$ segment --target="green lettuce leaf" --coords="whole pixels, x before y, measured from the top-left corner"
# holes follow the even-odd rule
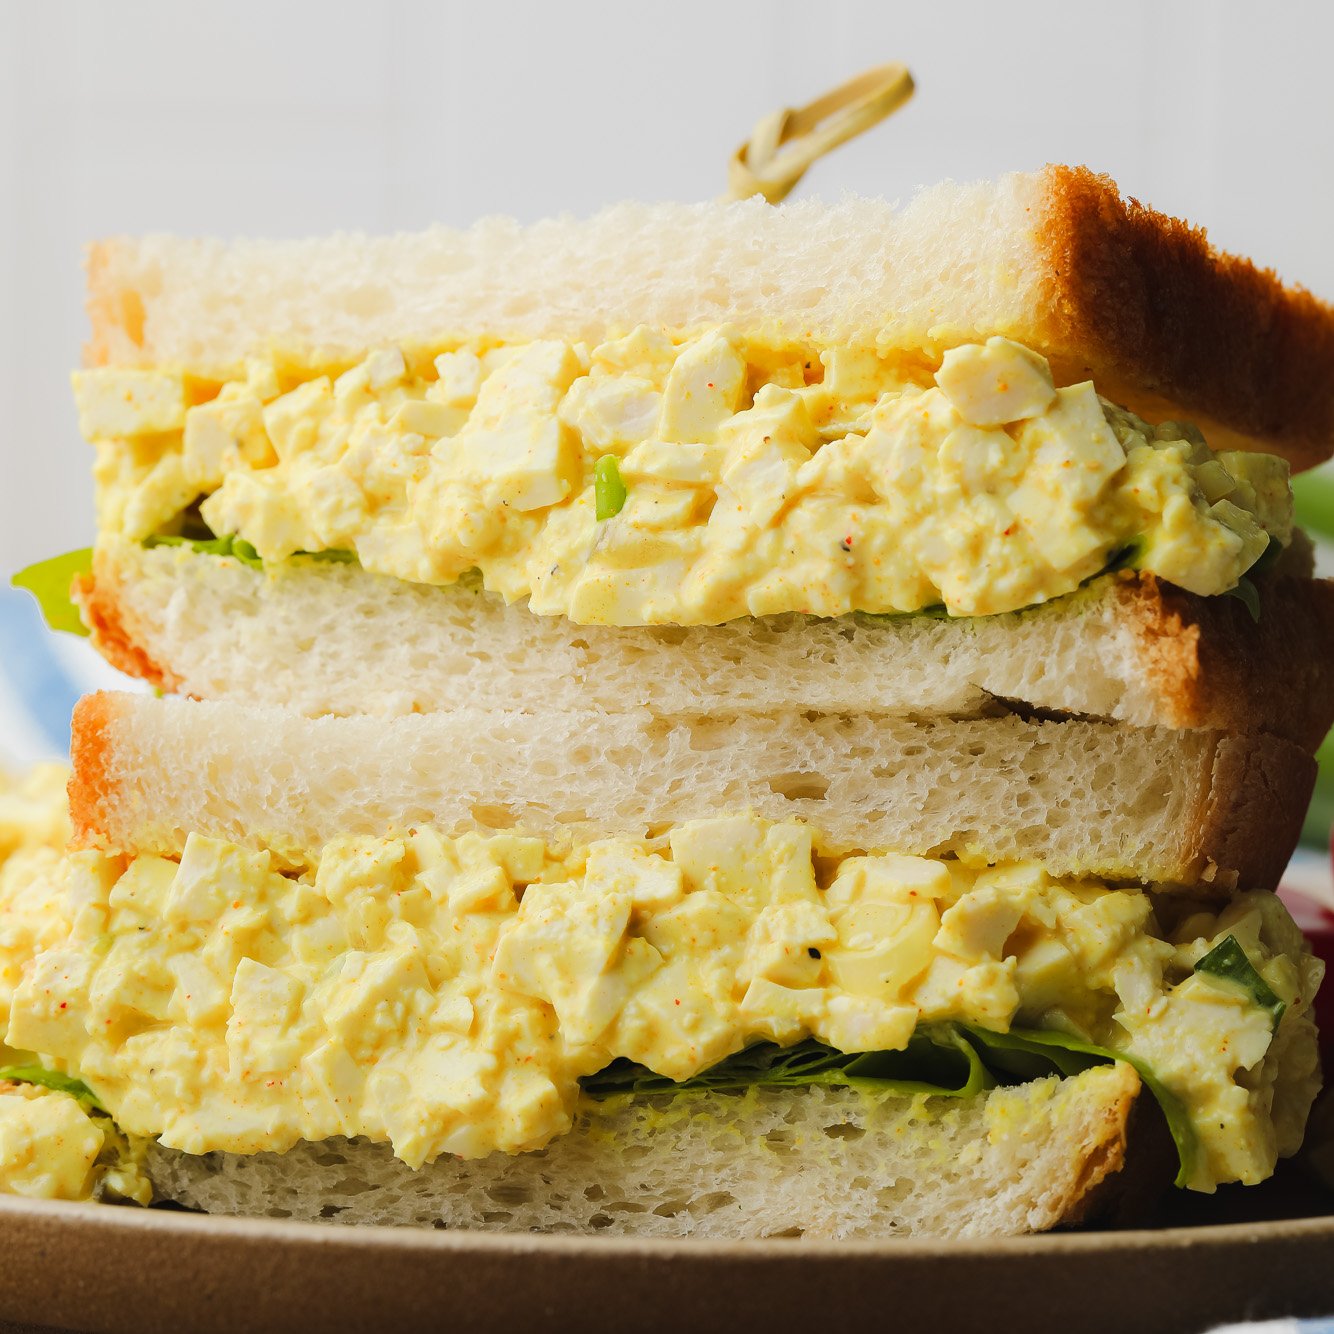
[[[233,558],[257,570],[262,569],[264,562],[252,544],[236,535],[225,535],[221,537],[189,537],[177,535],[156,535],[145,539],[144,546],[151,548],[162,546],[184,546],[200,554]],[[311,552],[301,551],[293,553],[293,558],[309,559],[337,563],[357,563],[357,556],[353,551],[338,549]]]
[[[1255,1003],[1270,1015],[1272,1027],[1276,1030],[1286,1009],[1286,1003],[1281,1000],[1251,963],[1243,948],[1235,936],[1230,934],[1199,959],[1195,965],[1195,971],[1213,976],[1243,988]]]
[[[875,1091],[957,1097],[973,1096],[1000,1084],[1019,1084],[1053,1074],[1070,1077],[1096,1065],[1122,1060],[1130,1063],[1161,1108],[1178,1153],[1177,1186],[1185,1185],[1193,1173],[1198,1147],[1196,1133],[1183,1104],[1143,1061],[1059,1032],[1015,1029],[1003,1035],[967,1023],[920,1026],[903,1051],[843,1054],[811,1038],[786,1049],[771,1043],[756,1043],[686,1081],[674,1082],[623,1059],[580,1081],[585,1094],[598,1099],[621,1095],[675,1094],[696,1091],[743,1091],[751,1087],[843,1086]]]
[[[1334,733],[1330,733],[1322,743],[1316,754],[1318,768],[1315,789],[1303,823],[1302,840],[1304,844],[1315,846],[1324,851],[1330,847],[1331,831],[1334,826]]]
[[[852,613],[857,619],[874,623],[898,621],[910,618],[976,620],[983,617],[953,617],[944,604],[931,604],[910,612],[876,612],[856,611]]]
[[[200,554],[234,558],[256,569],[262,568],[263,563],[254,547],[249,542],[231,535],[209,538],[194,538],[176,535],[156,535],[145,539],[143,546],[150,548],[166,546],[178,546],[187,547]]]
[[[995,1085],[973,1045],[951,1024],[919,1028],[904,1051],[844,1054],[811,1038],[787,1048],[768,1042],[755,1043],[690,1079],[675,1082],[632,1062],[621,1059],[581,1081],[584,1092],[597,1099],[623,1094],[674,1094],[695,1091],[742,1091],[753,1086],[796,1087],[815,1084],[961,1097],[987,1090]]]
[[[63,1073],[48,1070],[36,1065],[0,1067],[0,1080],[18,1083],[27,1083],[66,1093],[74,1097],[88,1109],[106,1114],[106,1108],[93,1092],[81,1081]]]
[[[1175,1181],[1176,1186],[1184,1186],[1193,1173],[1198,1151],[1198,1140],[1193,1123],[1182,1101],[1159,1080],[1152,1068],[1138,1057],[1095,1045],[1068,1034],[1049,1030],[1015,1030],[1001,1034],[970,1025],[961,1025],[984,1050],[984,1059],[992,1070],[1013,1076],[1008,1082],[1023,1082],[1051,1072],[1052,1065],[1064,1076],[1074,1075],[1094,1065],[1120,1060],[1132,1066],[1161,1109],[1178,1153],[1179,1168]]]
[[[1235,598],[1244,604],[1255,622],[1260,621],[1261,607],[1259,590],[1250,576],[1262,573],[1281,554],[1282,546],[1271,539],[1264,551],[1234,587],[1220,595]],[[1080,583],[1081,590],[1105,576],[1123,569],[1138,569],[1147,545],[1146,539],[1141,535],[1111,554],[1107,564],[1095,574]],[[899,620],[911,617],[923,617],[933,619],[954,619],[943,604],[933,604],[911,612],[873,613],[860,611],[853,613],[858,619],[874,622]],[[994,613],[998,615],[1022,614],[1045,604],[1038,603],[1012,612]],[[985,615],[957,618],[968,620],[988,619]]]
[[[358,560],[356,553],[350,550],[340,549],[327,549],[313,552],[302,551],[294,554],[299,558],[335,563],[357,564]]]
[[[66,553],[29,566],[15,574],[11,580],[12,586],[26,590],[36,599],[45,622],[50,629],[85,636],[90,632],[83,624],[78,609],[71,599],[70,592],[74,577],[91,571],[92,549],[88,548]]]

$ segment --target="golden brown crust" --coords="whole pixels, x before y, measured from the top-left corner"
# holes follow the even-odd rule
[[[1297,747],[1273,736],[1218,736],[1211,771],[1202,784],[1185,844],[1177,859],[1185,871],[1184,882],[1198,880],[1201,891],[1223,896],[1237,890],[1275,889],[1298,841],[1316,777],[1315,759]]]
[[[1056,1207],[1056,1225],[1065,1226],[1077,1224],[1116,1208],[1123,1192],[1135,1184],[1125,1171],[1132,1118],[1137,1111],[1141,1082],[1135,1070],[1123,1061],[1113,1067],[1119,1080],[1107,1100],[1093,1107],[1084,1133],[1082,1153],[1073,1182]]]
[[[116,800],[108,768],[114,742],[111,734],[114,721],[113,694],[97,692],[83,697],[76,703],[71,720],[71,774],[67,787],[72,832],[71,847],[78,848],[103,846],[105,824]]]
[[[182,683],[171,670],[155,661],[146,650],[132,619],[125,615],[113,563],[100,552],[95,555],[92,573],[76,576],[71,591],[72,598],[78,606],[94,647],[113,666],[131,676],[139,678],[160,689],[175,693]]]
[[[1115,594],[1135,636],[1160,702],[1162,724],[1179,728],[1206,728],[1237,733],[1271,733],[1314,753],[1334,722],[1334,580],[1268,578],[1259,583],[1261,615],[1257,623],[1242,602],[1232,597],[1197,597],[1147,574],[1124,574],[1115,584]]]
[[[1212,248],[1203,230],[1122,197],[1112,179],[1080,167],[1053,165],[1045,169],[1044,215],[1038,226],[1038,242],[1048,256],[1048,301],[1052,321],[1050,354],[1063,380],[1093,378],[1101,392],[1152,419],[1176,417],[1197,422],[1214,448],[1259,447],[1286,457],[1299,469],[1327,459],[1334,448],[1334,309],[1302,288],[1283,284],[1274,272]]]

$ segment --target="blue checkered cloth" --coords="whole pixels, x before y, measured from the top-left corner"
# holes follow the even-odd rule
[[[79,695],[101,688],[142,689],[113,670],[78,636],[52,633],[45,626],[33,599],[25,592],[5,586],[0,588],[0,767],[18,770],[40,760],[62,758],[68,755],[70,714]]]

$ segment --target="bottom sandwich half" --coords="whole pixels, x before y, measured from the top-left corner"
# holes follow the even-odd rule
[[[0,1022],[8,1049],[0,1092],[0,1187],[25,1194],[169,1200],[204,1210],[326,1220],[645,1235],[870,1237],[1016,1234],[1096,1217],[1130,1189],[1164,1143],[1175,1147],[1178,1184],[1207,1192],[1224,1181],[1259,1182],[1298,1147],[1319,1080],[1311,1002],[1322,970],[1275,896],[1253,890],[1220,902],[1051,874],[1034,862],[987,866],[956,858],[828,851],[816,827],[741,815],[681,822],[647,836],[558,841],[510,831],[445,835],[427,826],[332,838],[299,860],[192,832],[176,855],[59,851],[50,832],[10,852],[0,871]]]

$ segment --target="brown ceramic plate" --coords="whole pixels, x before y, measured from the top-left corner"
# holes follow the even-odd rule
[[[1046,1331],[1186,1332],[1249,1316],[1334,1314],[1334,1218],[1324,1197],[1291,1172],[1265,1187],[1203,1199],[1176,1197],[1165,1206],[1161,1226],[1120,1231],[1078,1232],[986,1242],[826,1243],[788,1240],[735,1244],[584,1239],[333,1226],[219,1218],[169,1211],[0,1199],[0,1323],[0,1328],[46,1327],[94,1331],[380,1330],[515,1331],[569,1329],[591,1334],[660,1330],[689,1334],[710,1330],[919,1331],[937,1334],[969,1329]]]

